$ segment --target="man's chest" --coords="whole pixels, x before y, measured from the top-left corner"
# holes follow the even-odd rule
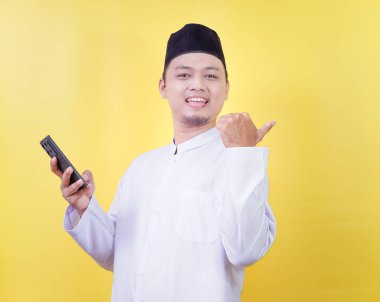
[[[168,159],[158,160],[153,167],[153,162],[141,169],[141,174],[134,179],[123,202],[121,212],[118,216],[121,220],[134,222],[133,228],[138,236],[149,237],[150,232],[159,232],[162,236],[171,237],[175,240],[187,239],[194,242],[207,243],[215,241],[219,235],[217,222],[218,202],[223,192],[225,177],[223,169],[223,159],[222,154],[217,152],[204,154],[199,150],[190,154],[184,154],[178,157],[174,156]],[[151,167],[148,174],[147,167]]]

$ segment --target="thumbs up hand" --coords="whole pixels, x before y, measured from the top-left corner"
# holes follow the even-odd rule
[[[248,114],[249,113],[244,112],[242,113],[231,113],[220,117],[216,125],[225,146],[226,147],[246,147],[250,146],[252,147],[256,146],[276,123],[277,122],[273,120],[265,124],[258,130],[255,125]]]

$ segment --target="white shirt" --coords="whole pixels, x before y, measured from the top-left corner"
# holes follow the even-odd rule
[[[77,224],[74,223],[79,214],[70,205],[65,213],[64,228],[90,256],[101,266],[114,272],[112,296],[112,302],[183,302],[240,302],[245,268],[263,257],[274,241],[276,230],[276,223],[268,201],[267,159],[269,151],[267,147],[241,147],[225,148],[218,131],[215,127],[179,145],[177,149],[175,143],[144,153],[135,159],[119,182],[117,191],[108,214],[103,211],[94,196],[90,200],[89,206]]]

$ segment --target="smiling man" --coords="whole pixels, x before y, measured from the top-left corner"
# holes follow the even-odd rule
[[[164,77],[159,83],[159,87],[162,97],[167,98],[171,109],[173,118],[175,138],[176,142],[180,143],[210,128],[215,126],[215,121],[228,95],[229,85],[226,78],[225,69],[220,59],[212,55],[204,53],[186,53],[176,57],[164,67],[166,71]]]
[[[99,265],[114,272],[112,302],[128,301],[175,302],[181,301],[202,302],[236,302],[240,300],[244,279],[245,267],[254,263],[264,256],[274,241],[276,230],[276,223],[268,201],[268,179],[267,172],[268,148],[256,146],[274,125],[272,120],[258,130],[247,113],[234,113],[223,116],[216,120],[228,96],[229,86],[226,65],[219,37],[211,28],[198,24],[188,24],[171,35],[168,41],[163,75],[159,82],[159,90],[162,97],[167,99],[172,112],[174,132],[174,138],[171,144],[145,153],[136,158],[121,179],[108,215],[101,209],[94,195],[95,186],[91,171],[85,171],[82,176],[89,184],[85,190],[77,191],[83,181],[68,185],[72,169],[68,168],[63,174],[58,170],[56,159],[51,162],[51,170],[62,179],[61,184],[62,195],[69,203],[64,222],[65,229]]]

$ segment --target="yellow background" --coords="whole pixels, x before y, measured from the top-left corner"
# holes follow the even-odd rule
[[[274,245],[263,259],[247,269],[243,301],[380,301],[380,177],[380,102],[380,1],[274,1],[86,1],[2,1],[0,5],[0,120],[1,190],[0,229],[0,301],[110,301],[112,275],[95,264],[63,230],[63,217],[67,202],[61,198],[58,179],[49,171],[49,158],[38,142],[49,133],[79,170],[90,169],[94,172],[97,196],[104,209],[108,210],[120,178],[133,158],[143,152],[169,143],[172,136],[171,114],[166,101],[160,98],[157,87],[162,70],[167,40],[170,34],[189,22],[202,23],[215,29],[221,37],[231,84],[230,95],[222,113],[248,111],[257,127],[274,118],[278,123],[259,145],[269,146],[270,203],[277,219],[278,234]]]

